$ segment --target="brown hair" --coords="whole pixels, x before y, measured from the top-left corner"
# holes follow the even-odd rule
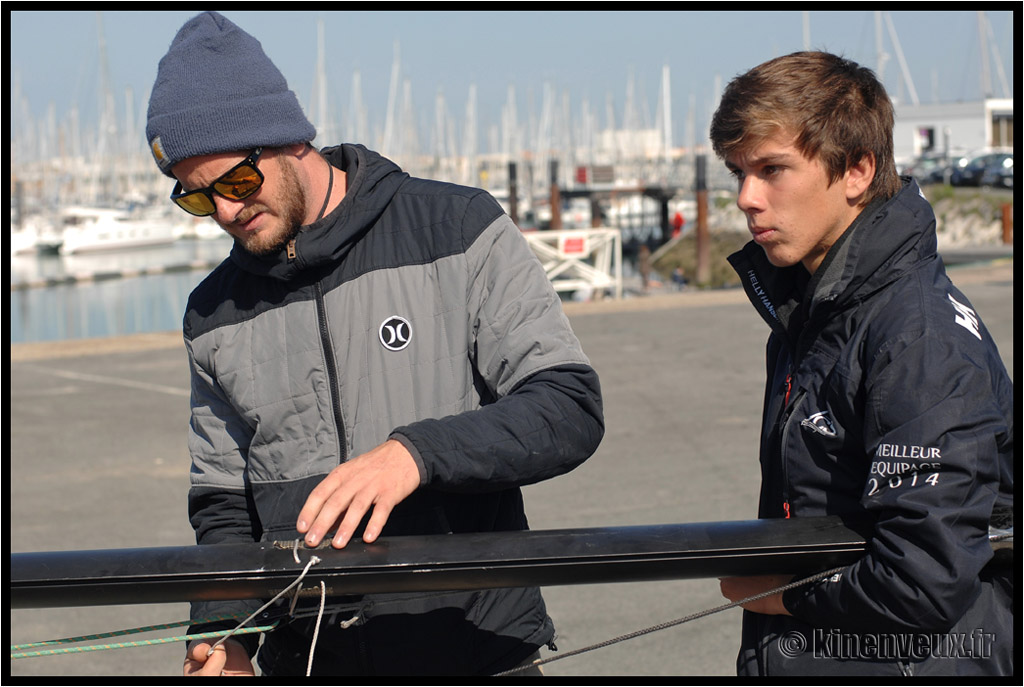
[[[712,121],[710,134],[715,153],[722,158],[751,149],[781,131],[794,133],[796,147],[805,157],[821,159],[832,184],[868,153],[875,158],[875,176],[862,201],[864,205],[879,197],[889,198],[902,187],[894,162],[892,133],[894,122],[894,111],[887,93],[872,71],[846,59],[824,52],[799,52],[768,61],[733,79],[726,88]]]

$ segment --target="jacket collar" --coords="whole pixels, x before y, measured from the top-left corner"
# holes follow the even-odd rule
[[[740,277],[748,296],[761,316],[777,331],[791,332],[809,318],[814,318],[860,300],[895,280],[918,265],[937,256],[934,213],[915,181],[909,177],[903,179],[903,187],[892,199],[872,203],[860,214],[829,251],[816,273],[811,278],[801,264],[781,269],[770,264],[762,248],[752,241],[728,258]]]
[[[277,254],[269,256],[255,256],[243,250],[236,243],[229,258],[245,272],[287,281],[310,269],[342,259],[382,214],[399,188],[409,176],[394,163],[361,145],[345,145],[323,149],[321,153],[333,166],[347,172],[347,186],[345,198],[330,214],[311,224],[302,227],[295,241],[295,257],[289,257],[288,251],[283,249]]]

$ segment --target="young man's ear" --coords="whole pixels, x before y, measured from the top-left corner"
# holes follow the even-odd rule
[[[855,205],[860,205],[863,198],[874,178],[876,169],[874,153],[867,152],[861,158],[847,169],[844,178],[846,182],[846,194],[849,201]]]

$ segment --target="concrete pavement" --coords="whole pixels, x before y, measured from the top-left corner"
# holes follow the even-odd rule
[[[765,327],[739,290],[657,294],[628,300],[566,305],[567,314],[600,375],[605,396],[607,435],[596,455],[571,474],[524,489],[532,529],[546,529],[754,519],[759,479],[756,450],[762,392]],[[9,372],[11,457],[9,477],[9,539],[12,552],[189,545],[194,539],[186,518],[188,385],[185,353],[177,333],[100,340],[12,346]],[[559,633],[557,643],[563,653],[722,604],[716,579],[680,581],[548,587],[544,594]],[[736,609],[544,666],[552,676],[733,675],[740,613]],[[12,645],[187,619],[186,604],[10,610]],[[172,676],[180,674],[182,644],[10,661],[11,676]],[[1015,287],[1012,260],[953,268],[950,274],[971,299],[994,336],[1013,376]]]

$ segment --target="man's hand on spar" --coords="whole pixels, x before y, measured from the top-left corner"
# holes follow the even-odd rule
[[[305,544],[310,547],[316,547],[337,523],[337,531],[331,543],[334,548],[344,548],[366,513],[372,508],[373,512],[363,534],[363,540],[369,544],[376,540],[395,506],[415,491],[420,483],[419,470],[413,457],[400,442],[389,440],[370,451],[337,466],[313,489],[299,514],[296,526],[298,531],[305,535]]]

